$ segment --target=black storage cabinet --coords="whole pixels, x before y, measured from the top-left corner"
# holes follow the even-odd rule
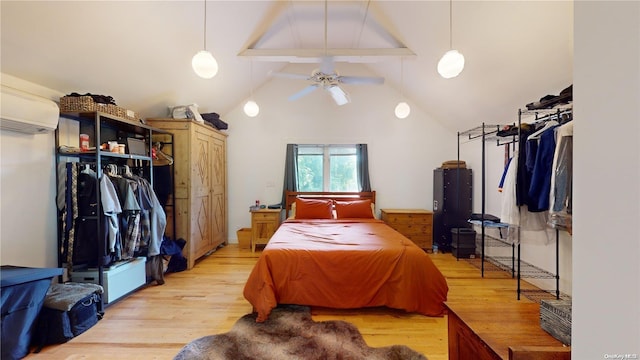
[[[451,228],[472,228],[468,221],[472,212],[472,170],[467,168],[437,168],[434,170],[433,191],[433,241],[438,244],[440,250],[444,252],[450,252],[452,247],[452,243]]]
[[[451,228],[451,235],[452,255],[458,258],[469,258],[475,256],[476,252],[476,244],[475,240],[476,236],[476,232],[470,228]]]
[[[13,266],[2,266],[0,270],[1,296],[1,360],[8,360],[24,358],[28,353],[35,322],[41,310],[45,297],[54,277],[62,275],[63,269],[59,268],[32,268]]]

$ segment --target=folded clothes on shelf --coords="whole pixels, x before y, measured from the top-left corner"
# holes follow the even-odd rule
[[[491,214],[473,213],[472,213],[470,217],[470,220],[484,220],[492,222],[500,222],[500,218]]]

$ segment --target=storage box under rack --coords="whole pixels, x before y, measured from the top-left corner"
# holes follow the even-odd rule
[[[457,258],[475,258],[476,254],[476,250],[475,246],[471,248],[467,247],[462,247],[460,248],[456,247],[452,245],[451,251],[453,256]]]
[[[451,228],[451,243],[452,247],[465,248],[471,248],[471,247],[475,248],[475,240],[476,234],[475,230],[468,228]]]
[[[105,303],[110,303],[135,290],[146,283],[146,272],[145,268],[146,258],[140,257],[125,263],[120,264],[103,269],[103,284],[104,290],[103,299]],[[99,284],[98,269],[88,269],[83,271],[74,271],[71,275],[71,282],[81,282]]]
[[[561,300],[541,300],[540,311],[540,327],[565,345],[571,345],[571,335],[572,309],[571,300]]]
[[[457,258],[475,258],[476,247],[475,238],[476,233],[473,229],[467,228],[451,228],[451,251],[453,256]]]

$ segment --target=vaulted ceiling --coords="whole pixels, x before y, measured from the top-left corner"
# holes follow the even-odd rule
[[[191,69],[191,57],[205,46],[205,1],[3,1],[1,5],[1,72],[67,93],[76,92],[112,95],[120,106],[136,110],[145,117],[167,115],[167,106],[197,103],[204,112],[214,111],[224,115],[242,103],[267,81],[288,81],[291,85],[291,95],[307,85],[303,82],[271,77],[269,72],[280,71],[311,73],[325,50],[325,18],[326,22],[326,53],[335,56],[337,70],[343,74],[383,76],[386,84],[406,96],[410,104],[457,129],[482,122],[502,123],[511,121],[517,109],[547,94],[557,93],[572,83],[573,43],[573,3],[569,1],[347,1],[225,1],[207,0],[206,5],[206,47],[217,59],[220,71],[212,80],[198,78]],[[450,47],[450,4],[452,45],[465,55],[466,67],[459,77],[447,80],[436,74],[437,61]]]

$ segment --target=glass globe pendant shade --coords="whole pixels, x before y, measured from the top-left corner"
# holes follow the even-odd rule
[[[409,105],[405,102],[400,102],[395,108],[395,114],[398,119],[403,119],[409,116],[411,110]]]
[[[203,49],[193,56],[192,61],[192,67],[195,73],[200,77],[206,79],[211,79],[217,74],[218,70],[218,64],[217,62],[211,53]]]
[[[462,71],[464,67],[465,61],[464,56],[456,50],[450,50],[444,54],[438,63],[437,70],[442,77],[447,79],[455,77],[459,75]]]
[[[259,108],[258,104],[254,101],[250,100],[245,103],[244,107],[244,111],[246,115],[250,117],[254,117],[258,115],[259,113]]]

